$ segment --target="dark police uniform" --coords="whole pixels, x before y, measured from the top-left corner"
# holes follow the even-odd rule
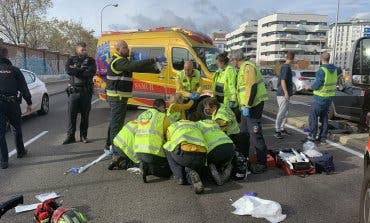
[[[70,77],[70,84],[67,89],[68,99],[68,114],[69,118],[67,134],[67,140],[70,139],[75,139],[76,124],[77,114],[80,113],[81,115],[80,130],[80,139],[87,138],[88,129],[89,113],[91,109],[91,101],[93,90],[93,77],[96,71],[96,67],[95,60],[90,57],[84,57],[74,56],[69,58],[66,64],[65,68],[67,73]]]
[[[18,158],[22,157],[26,152],[24,147],[21,126],[21,110],[20,105],[22,97],[24,98],[28,105],[32,105],[31,96],[29,90],[24,77],[20,70],[16,67],[12,66],[12,63],[8,59],[4,58],[0,58],[0,139],[1,161],[1,167],[6,169],[8,161],[8,150],[6,141],[5,137],[6,129],[6,120],[8,120],[10,124],[14,128],[16,149],[17,149]]]

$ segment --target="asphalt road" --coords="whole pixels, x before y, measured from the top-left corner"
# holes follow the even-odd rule
[[[303,178],[296,176],[285,176],[281,169],[271,168],[265,173],[261,175],[249,175],[246,181],[238,182],[232,181],[220,187],[210,182],[206,182],[206,192],[201,195],[194,194],[191,186],[180,186],[171,180],[154,178],[150,178],[151,182],[147,184],[143,184],[139,176],[123,171],[107,171],[108,161],[103,161],[81,175],[63,174],[69,168],[83,165],[93,160],[102,154],[109,115],[109,111],[105,102],[94,103],[90,118],[89,137],[92,142],[87,144],[77,143],[64,146],[60,145],[65,136],[66,120],[66,97],[63,93],[50,98],[50,113],[45,116],[34,116],[24,119],[23,128],[25,142],[45,131],[49,131],[27,146],[30,155],[24,159],[10,158],[10,167],[6,170],[0,170],[0,197],[15,194],[24,194],[26,204],[37,203],[35,195],[54,191],[60,194],[64,205],[75,207],[83,211],[91,222],[129,222],[134,223],[153,222],[266,222],[265,220],[253,218],[249,216],[237,216],[231,213],[233,209],[231,203],[241,197],[244,192],[255,191],[259,197],[276,201],[280,203],[287,218],[284,222],[358,222],[358,214],[360,187],[362,176],[362,159],[331,146],[321,146],[320,150],[329,151],[333,154],[337,173],[330,175],[317,174]],[[292,130],[293,135],[279,141],[273,137],[273,122],[264,119],[264,126],[265,138],[269,149],[290,148],[301,148],[303,135]],[[15,213],[13,209],[3,217],[0,222],[10,222],[18,223],[33,222],[33,212]],[[129,110],[127,120],[134,119],[141,110]],[[7,136],[10,149],[14,148],[11,135]]]

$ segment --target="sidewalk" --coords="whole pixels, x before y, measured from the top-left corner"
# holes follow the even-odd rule
[[[297,101],[301,102],[303,97],[305,97],[305,102],[300,104],[296,103],[290,105],[288,119],[287,123],[299,129],[303,129],[308,127],[308,116],[310,108],[309,103],[306,102],[311,100],[310,95],[304,96],[293,96],[291,100],[297,102]],[[329,134],[328,139],[332,141],[336,142],[353,149],[363,152],[367,144],[369,134],[365,133],[362,134],[356,133],[357,129],[354,125],[354,133],[350,134]],[[265,103],[264,112],[270,117],[275,119],[278,111],[278,107],[276,99],[276,92],[269,91],[269,100]]]

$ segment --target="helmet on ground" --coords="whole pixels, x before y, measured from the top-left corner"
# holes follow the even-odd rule
[[[56,210],[55,210],[53,214],[51,219],[51,223],[87,223],[87,219],[82,213],[77,210],[63,207],[60,207]]]

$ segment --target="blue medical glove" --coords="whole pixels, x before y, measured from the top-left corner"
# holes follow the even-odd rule
[[[248,117],[250,116],[250,112],[249,108],[245,107],[244,106],[242,112],[243,116]]]
[[[163,55],[156,57],[156,61],[160,63],[166,62],[167,58],[166,60],[166,57]]]
[[[236,107],[235,106],[235,102],[234,101],[230,101],[229,103],[229,107],[232,108]]]
[[[196,94],[190,93],[189,95],[189,99],[193,100],[197,100],[194,98],[196,98]]]
[[[194,93],[194,100],[198,100],[200,98],[200,94],[196,93]]]

